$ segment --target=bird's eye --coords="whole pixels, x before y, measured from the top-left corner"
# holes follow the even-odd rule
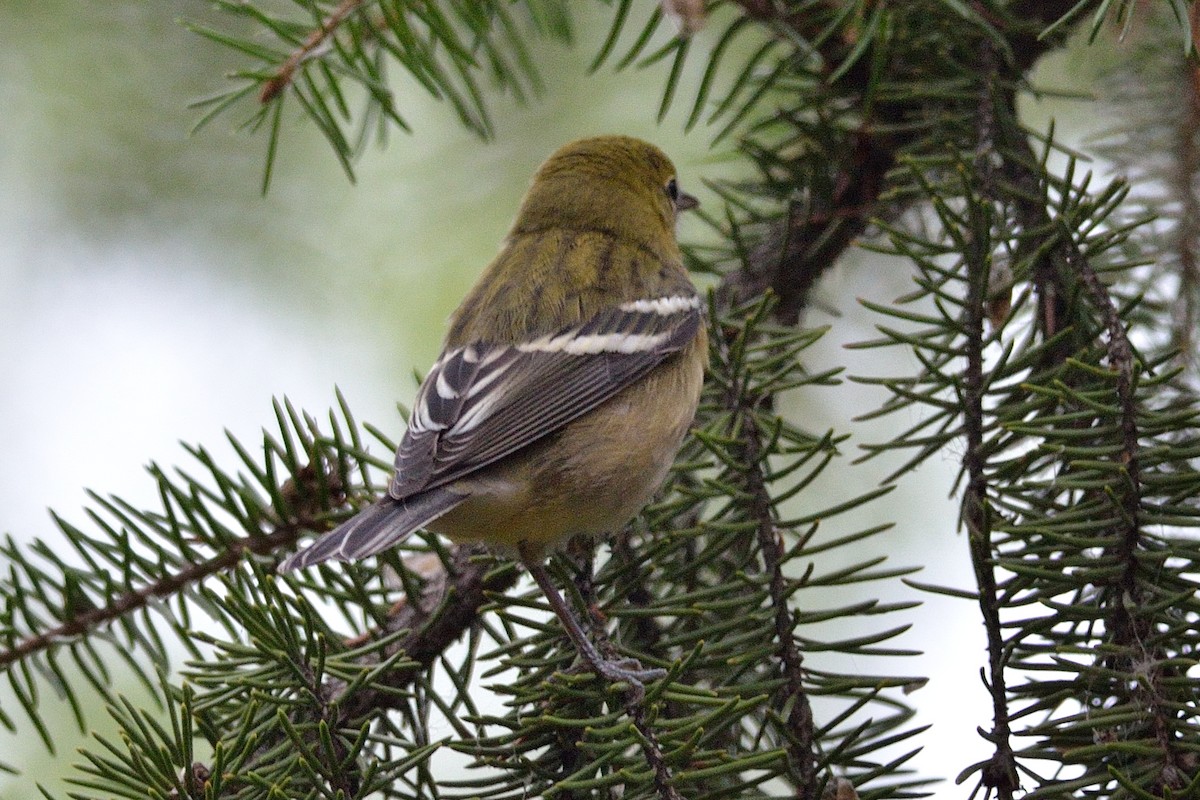
[[[679,199],[679,190],[677,181],[675,178],[671,178],[665,185],[665,190],[672,203],[673,204],[677,204]]]

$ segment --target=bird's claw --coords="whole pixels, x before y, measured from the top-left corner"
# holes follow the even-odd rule
[[[667,670],[660,668],[644,668],[636,658],[624,658],[620,659],[606,659],[595,662],[583,661],[577,665],[574,671],[589,671],[611,683],[624,683],[638,696],[644,695],[646,683],[664,678],[667,674]]]

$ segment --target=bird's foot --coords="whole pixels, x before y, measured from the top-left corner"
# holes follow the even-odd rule
[[[663,678],[667,675],[667,670],[660,668],[645,668],[636,658],[623,658],[617,659],[600,657],[594,660],[586,658],[576,666],[576,671],[590,671],[611,684],[625,683],[629,691],[640,697],[644,695],[646,684]]]

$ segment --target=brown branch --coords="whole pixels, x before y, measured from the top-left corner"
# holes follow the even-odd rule
[[[993,728],[985,737],[993,745],[993,754],[982,769],[981,782],[1004,800],[1011,800],[1019,786],[1015,754],[1012,747],[1006,678],[1007,654],[1000,614],[1002,602],[997,588],[986,473],[983,353],[989,291],[991,255],[991,217],[972,214],[971,250],[966,257],[968,285],[964,311],[966,366],[962,380],[963,428],[967,442],[962,466],[968,478],[962,503],[962,519],[968,535],[969,551],[978,589],[978,602],[986,634],[988,661],[986,685],[992,701]],[[986,44],[982,51],[981,79],[977,106],[974,172],[980,183],[980,193],[988,204],[996,202],[997,178],[993,156],[997,153],[996,104],[1012,95],[999,89],[1000,73],[994,49]]]
[[[915,136],[896,124],[922,112],[922,106],[898,101],[872,105],[873,114],[853,133],[833,173],[832,191],[822,207],[811,207],[795,202],[789,204],[787,216],[745,267],[726,277],[719,292],[725,303],[735,305],[761,295],[768,287],[780,298],[775,313],[782,323],[794,324],[808,304],[811,290],[880,211],[880,198],[888,186],[886,177],[902,151],[913,143]],[[1021,75],[1044,53],[1057,46],[1070,33],[1070,27],[1062,27],[1054,37],[1040,37],[1045,27],[1073,9],[1076,0],[1023,0],[1014,4],[1001,19],[979,4],[973,4],[1001,34],[1011,41],[1012,70]],[[827,15],[836,9],[835,3],[812,4],[803,11],[786,11],[785,5],[764,0],[736,0],[747,15],[766,24],[787,27],[791,36],[816,43],[827,75],[844,63],[857,44],[857,31],[850,25],[838,36],[826,36]],[[846,99],[866,98],[872,84],[875,57],[870,51],[858,54],[855,62],[837,76],[833,91]],[[1051,314],[1060,300],[1051,287],[1045,290]]]
[[[772,499],[764,474],[764,448],[756,414],[757,409],[767,404],[770,398],[761,396],[748,396],[748,388],[738,380],[730,382],[722,404],[735,415],[741,450],[740,464],[745,465],[746,492],[750,498],[751,512],[756,522],[756,536],[762,553],[774,615],[775,636],[784,679],[777,708],[790,708],[786,721],[789,731],[786,747],[788,760],[794,769],[797,800],[818,800],[817,745],[813,711],[804,684],[804,660],[795,641],[796,620],[789,605],[790,592],[783,572],[784,552],[775,523]],[[730,337],[737,335],[732,329],[716,339],[724,350],[727,362]]]
[[[1027,251],[1039,250],[1043,254],[1034,266],[1033,281],[1042,293],[1041,313],[1054,316],[1043,319],[1047,336],[1070,325],[1076,333],[1050,353],[1055,367],[1073,353],[1092,344],[1092,336],[1103,336],[1108,364],[1114,372],[1121,444],[1120,460],[1126,479],[1116,487],[1121,512],[1114,542],[1104,553],[1121,566],[1105,593],[1108,644],[1096,657],[1104,669],[1141,677],[1115,688],[1127,687],[1133,693],[1133,704],[1149,711],[1154,739],[1163,755],[1162,785],[1178,789],[1187,770],[1188,757],[1180,752],[1167,721],[1175,714],[1163,686],[1172,668],[1162,666],[1162,649],[1150,643],[1154,632],[1145,601],[1154,592],[1143,584],[1147,577],[1139,575],[1138,551],[1141,546],[1141,510],[1143,486],[1139,457],[1139,431],[1135,385],[1137,358],[1116,304],[1101,278],[1061,221],[1053,219],[1045,206],[1034,199],[1044,194],[1034,170],[1035,159],[1024,135],[1013,134],[999,151],[1004,159],[1000,167],[1022,231],[1044,231],[1056,241],[1040,237],[1027,241]],[[1103,325],[1100,332],[1093,331],[1081,311],[1071,312],[1070,294],[1082,290]]]
[[[1178,168],[1175,172],[1174,188],[1180,207],[1179,234],[1176,241],[1179,273],[1179,288],[1174,306],[1174,344],[1183,363],[1194,368],[1197,364],[1195,330],[1200,321],[1200,255],[1196,252],[1200,243],[1200,200],[1196,188],[1196,181],[1200,171],[1200,143],[1197,132],[1200,128],[1200,65],[1194,52],[1184,60],[1186,87],[1186,112],[1177,130]],[[1194,4],[1190,8],[1189,21],[1193,38],[1200,34],[1200,5]]]
[[[264,556],[296,542],[303,533],[322,529],[328,524],[321,518],[330,503],[337,504],[346,500],[341,477],[316,467],[322,462],[315,460],[300,468],[294,478],[287,479],[280,488],[280,498],[289,511],[279,512],[275,529],[269,533],[234,540],[219,554],[119,596],[113,601],[78,614],[54,628],[27,637],[7,650],[0,650],[0,669],[70,639],[87,634],[94,629],[147,606],[156,598],[169,597],[217,573],[233,568],[246,552]]]
[[[1186,785],[1189,772],[1194,766],[1194,758],[1180,747],[1169,720],[1179,715],[1176,704],[1163,689],[1167,680],[1178,677],[1177,667],[1162,663],[1168,657],[1153,639],[1152,608],[1147,607],[1155,588],[1143,585],[1154,580],[1140,574],[1142,480],[1139,457],[1139,431],[1134,383],[1137,359],[1116,306],[1102,280],[1075,243],[1069,239],[1065,254],[1066,263],[1078,276],[1105,325],[1107,360],[1116,374],[1116,394],[1120,410],[1121,452],[1119,457],[1125,472],[1125,483],[1114,488],[1120,493],[1121,516],[1115,545],[1106,548],[1106,555],[1114,555],[1121,567],[1108,592],[1109,637],[1117,652],[1107,649],[1100,657],[1110,668],[1139,678],[1119,683],[1133,693],[1133,706],[1144,709],[1151,715],[1151,731],[1164,760],[1156,789],[1180,790]]]
[[[516,583],[519,573],[515,565],[482,556],[483,551],[476,546],[458,545],[452,548],[449,564],[427,571],[425,590],[420,598],[407,597],[392,607],[384,626],[355,638],[355,642],[389,635],[406,629],[411,632],[372,657],[374,663],[403,651],[410,661],[380,677],[378,684],[362,687],[353,696],[342,700],[342,716],[352,728],[381,708],[391,708],[396,706],[395,690],[406,688],[452,644],[475,623],[490,594],[507,592]]]
[[[806,307],[811,290],[866,227],[876,208],[887,171],[894,165],[902,140],[872,132],[873,121],[866,121],[852,140],[833,174],[831,194],[819,209],[797,201],[789,202],[786,217],[774,233],[765,237],[765,244],[752,253],[746,266],[726,277],[718,292],[724,306],[735,306],[761,295],[769,289],[779,298],[774,314],[785,324],[795,324]],[[763,0],[738,0],[738,4],[748,16],[768,25],[784,26],[790,35],[811,41],[821,39],[820,54],[827,72],[846,60],[856,44],[848,31],[844,36],[823,36],[824,16],[833,6],[822,9],[821,4],[805,12],[782,11],[779,4]],[[870,85],[870,55],[862,55],[838,80],[839,92],[862,96]]]
[[[1078,277],[1103,321],[1107,336],[1106,349],[1110,367],[1116,371],[1116,388],[1119,407],[1122,442],[1121,458],[1129,481],[1121,504],[1125,519],[1121,550],[1124,560],[1128,560],[1136,548],[1140,534],[1141,479],[1138,455],[1139,447],[1139,430],[1136,418],[1137,408],[1134,387],[1135,353],[1116,306],[1104,283],[1075,243],[1068,238],[1064,253],[1065,265]],[[1062,237],[1070,237],[1069,231],[1062,231]],[[1134,585],[1130,584],[1124,588],[1132,589]]]
[[[741,417],[741,437],[754,516],[757,520],[757,536],[769,582],[769,591],[774,609],[775,634],[778,644],[784,679],[782,703],[777,707],[791,707],[786,720],[791,733],[787,746],[789,760],[797,770],[797,800],[815,800],[820,796],[818,790],[815,726],[812,709],[804,683],[803,657],[797,646],[794,632],[796,621],[789,604],[789,588],[783,573],[784,557],[783,546],[774,523],[771,498],[763,473],[763,448],[759,428],[751,410]]]
[[[381,712],[399,708],[398,690],[406,689],[475,623],[490,594],[505,592],[515,584],[519,573],[515,564],[495,561],[476,546],[454,545],[447,563],[425,553],[406,560],[426,581],[419,597],[406,596],[390,608],[384,624],[343,642],[349,648],[405,630],[410,633],[379,651],[372,651],[357,663],[367,668],[404,653],[398,667],[379,675],[377,679],[359,686],[353,694],[346,695],[346,681],[330,677],[320,685],[306,663],[301,666],[317,704],[291,714],[290,721],[295,728],[308,723],[323,723],[331,730],[358,729]],[[324,765],[338,778],[333,786],[348,797],[357,793],[359,776],[354,765],[344,772],[342,762],[336,759]],[[277,738],[262,739],[248,764],[274,753],[284,734],[277,731]],[[227,780],[226,784],[233,792],[238,782]],[[313,746],[320,749],[323,745],[314,739]]]
[[[626,601],[633,607],[643,609],[649,606],[655,599],[644,579],[648,577],[650,571],[644,568],[644,559],[639,557],[631,544],[628,527],[611,540],[612,554],[628,565],[635,578],[628,585],[625,595]],[[639,649],[650,651],[657,650],[664,633],[659,623],[654,617],[639,615],[632,620],[634,633],[632,638],[638,642]]]
[[[1113,641],[1123,649],[1142,649],[1147,632],[1145,622],[1137,622],[1134,610],[1140,607],[1145,591],[1139,586],[1137,553],[1141,538],[1141,519],[1142,483],[1139,458],[1139,431],[1134,383],[1137,359],[1117,307],[1105,285],[1068,230],[1060,229],[1058,250],[1065,271],[1077,278],[1103,325],[1108,364],[1115,372],[1117,403],[1119,410],[1122,449],[1119,458],[1125,473],[1125,483],[1115,488],[1120,494],[1121,517],[1117,543],[1106,550],[1123,566],[1113,588],[1113,602],[1116,614],[1112,626]]]
[[[647,721],[644,698],[627,689],[624,696],[626,712],[640,736],[643,754],[654,773],[654,787],[659,796],[664,800],[684,800],[674,785],[672,773],[666,763],[666,759],[653,729]]]
[[[1115,604],[1119,610],[1114,629],[1114,640],[1124,648],[1138,646],[1144,633],[1134,621],[1129,606],[1138,607],[1143,593],[1138,586],[1136,553],[1141,539],[1141,482],[1139,456],[1139,430],[1136,417],[1137,410],[1134,386],[1135,355],[1119,313],[1104,283],[1070,236],[1067,230],[1060,234],[1067,241],[1063,249],[1065,264],[1080,280],[1104,325],[1106,336],[1107,361],[1116,374],[1116,388],[1122,443],[1120,458],[1126,474],[1126,484],[1115,488],[1120,491],[1122,519],[1118,543],[1111,550],[1123,566],[1115,590]]]
[[[301,63],[310,57],[332,37],[342,23],[354,12],[364,4],[365,0],[345,0],[328,16],[324,19],[319,27],[312,32],[304,43],[292,53],[276,71],[273,76],[264,82],[260,91],[259,102],[264,105],[274,100],[292,83],[295,72]]]
[[[796,324],[812,290],[822,275],[837,262],[838,258],[866,228],[878,205],[880,195],[886,185],[885,176],[895,163],[897,147],[879,136],[871,134],[864,126],[853,138],[853,145],[835,178],[828,208],[809,213],[807,206],[795,201],[790,202],[784,230],[784,243],[769,286],[780,299],[776,312],[777,319],[786,324]]]
[[[215,574],[233,568],[242,558],[245,553],[264,555],[295,542],[301,534],[313,529],[311,522],[295,522],[282,525],[267,535],[242,537],[231,542],[224,551],[211,558],[184,568],[179,572],[156,580],[139,589],[127,592],[106,605],[90,609],[51,629],[27,637],[14,646],[0,652],[0,669],[49,648],[86,634],[98,627],[145,607],[157,598],[175,595],[191,584],[198,583]]]
[[[331,696],[340,700],[340,727],[356,728],[380,710],[396,707],[396,690],[406,688],[478,619],[479,610],[491,594],[505,592],[515,585],[519,572],[514,564],[483,557],[481,547],[459,545],[453,548],[449,568],[439,567],[425,571],[426,585],[421,598],[407,598],[394,606],[384,626],[355,638],[354,643],[404,630],[413,631],[381,653],[371,655],[371,664],[402,652],[408,657],[403,665],[382,676],[378,683],[360,687],[352,697],[339,697],[340,682],[330,684]],[[622,695],[625,710],[640,737],[644,756],[654,771],[656,791],[663,800],[683,800],[672,784],[672,775],[654,729],[649,723],[644,690],[632,687]],[[618,657],[594,613],[588,613],[582,618],[598,648],[609,658]],[[578,583],[585,605],[590,610],[594,602],[590,579]]]

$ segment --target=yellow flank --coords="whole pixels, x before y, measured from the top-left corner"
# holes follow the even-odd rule
[[[707,346],[704,329],[686,349],[662,364],[650,375],[558,432],[491,468],[456,483],[453,489],[471,494],[468,500],[426,527],[453,540],[482,542],[497,550],[512,551],[523,541],[542,553],[562,545],[573,535],[614,533],[641,510],[664,479],[693,418],[702,386]]]

